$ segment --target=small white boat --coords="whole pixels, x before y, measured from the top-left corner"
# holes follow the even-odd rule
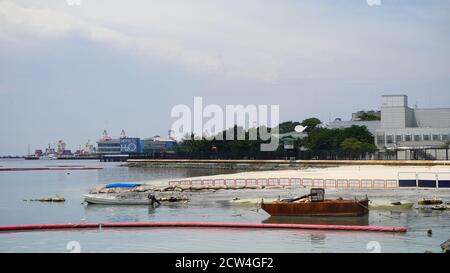
[[[405,209],[410,209],[413,207],[414,203],[410,201],[407,200],[395,201],[383,199],[380,199],[376,200],[370,200],[369,203],[369,208],[374,209],[386,210]]]
[[[86,202],[91,204],[112,205],[151,205],[153,201],[141,195],[121,197],[122,196],[107,194],[85,194],[87,195],[83,195]]]

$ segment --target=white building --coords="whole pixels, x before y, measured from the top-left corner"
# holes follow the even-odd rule
[[[382,95],[381,117],[381,121],[344,121],[336,120],[330,124],[330,128],[345,128],[354,125],[366,126],[375,136],[375,143],[380,150],[389,149],[417,149],[440,148],[446,144],[450,139],[450,108],[434,108],[430,109],[410,108],[408,105],[408,97],[405,95]]]

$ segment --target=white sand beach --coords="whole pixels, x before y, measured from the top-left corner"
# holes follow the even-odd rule
[[[402,173],[400,178],[414,177],[414,173],[420,173],[424,176],[432,176],[436,173],[438,173],[444,177],[450,179],[450,166],[393,166],[371,165],[345,165],[347,166],[325,167],[317,167],[294,170],[253,171],[249,172],[242,172],[238,173],[190,178],[191,179],[231,179],[254,178],[310,178],[333,179],[398,179],[399,173]]]
[[[395,166],[373,165],[343,165],[345,166],[323,167],[312,167],[295,170],[281,170],[259,171],[248,171],[231,174],[226,174],[207,176],[201,176],[182,179],[167,179],[149,182],[149,184],[161,186],[168,185],[168,181],[186,180],[219,179],[234,179],[279,178],[293,178],[332,179],[388,179],[397,180],[400,172],[400,179],[414,179],[417,172],[422,179],[434,179],[437,172],[439,175],[440,179],[450,180],[450,166]]]

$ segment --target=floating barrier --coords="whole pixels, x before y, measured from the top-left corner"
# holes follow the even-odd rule
[[[31,168],[0,168],[0,171],[39,171],[58,170],[65,170],[63,171],[72,170],[99,170],[104,168],[98,167],[41,167],[35,168],[29,167]]]
[[[124,228],[198,228],[234,228],[257,229],[290,229],[313,230],[324,230],[347,231],[380,232],[385,232],[402,233],[407,232],[407,227],[391,227],[369,226],[356,226],[334,225],[318,225],[296,224],[279,224],[243,223],[233,223],[211,222],[118,222],[116,223],[90,223],[68,224],[38,224],[26,225],[0,226],[0,232],[6,232],[37,231],[48,230],[81,229]]]
[[[169,186],[247,186],[261,186],[270,187],[275,186],[286,187],[310,187],[352,189],[384,189],[399,188],[398,180],[392,179],[332,179],[310,178],[253,178],[245,179],[211,179],[189,180],[183,180],[169,181]]]

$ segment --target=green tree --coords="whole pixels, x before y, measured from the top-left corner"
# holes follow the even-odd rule
[[[336,131],[338,131],[338,129],[316,128],[309,132],[308,136],[305,142],[307,148],[311,150],[334,150],[338,148],[338,144],[339,144],[336,137]]]
[[[369,143],[374,143],[374,137],[370,131],[369,132],[366,126],[358,126],[354,125],[350,127],[343,129],[341,136],[341,141],[345,140],[344,139],[352,137],[362,142]]]
[[[317,127],[318,125],[322,123],[319,118],[311,117],[313,118],[309,118],[302,121],[301,124],[303,126],[308,126],[308,128],[313,129]]]
[[[450,146],[450,141],[448,141],[441,147],[444,149],[448,149]]]
[[[279,134],[283,134],[295,131],[295,128],[296,126],[302,124],[299,122],[288,121],[286,122],[280,123],[277,127],[273,128],[279,130]]]
[[[361,151],[363,147],[363,143],[357,139],[352,137],[348,138],[346,138],[340,145],[341,149],[345,151],[355,152],[360,151]]]
[[[381,118],[380,117],[370,113],[365,112],[361,113],[358,117],[363,121],[372,121],[381,120]]]
[[[353,126],[349,128],[339,129],[315,128],[309,132],[308,136],[304,142],[306,147],[311,150],[358,150],[368,152],[374,152],[376,148],[373,135],[369,132],[365,126]]]

